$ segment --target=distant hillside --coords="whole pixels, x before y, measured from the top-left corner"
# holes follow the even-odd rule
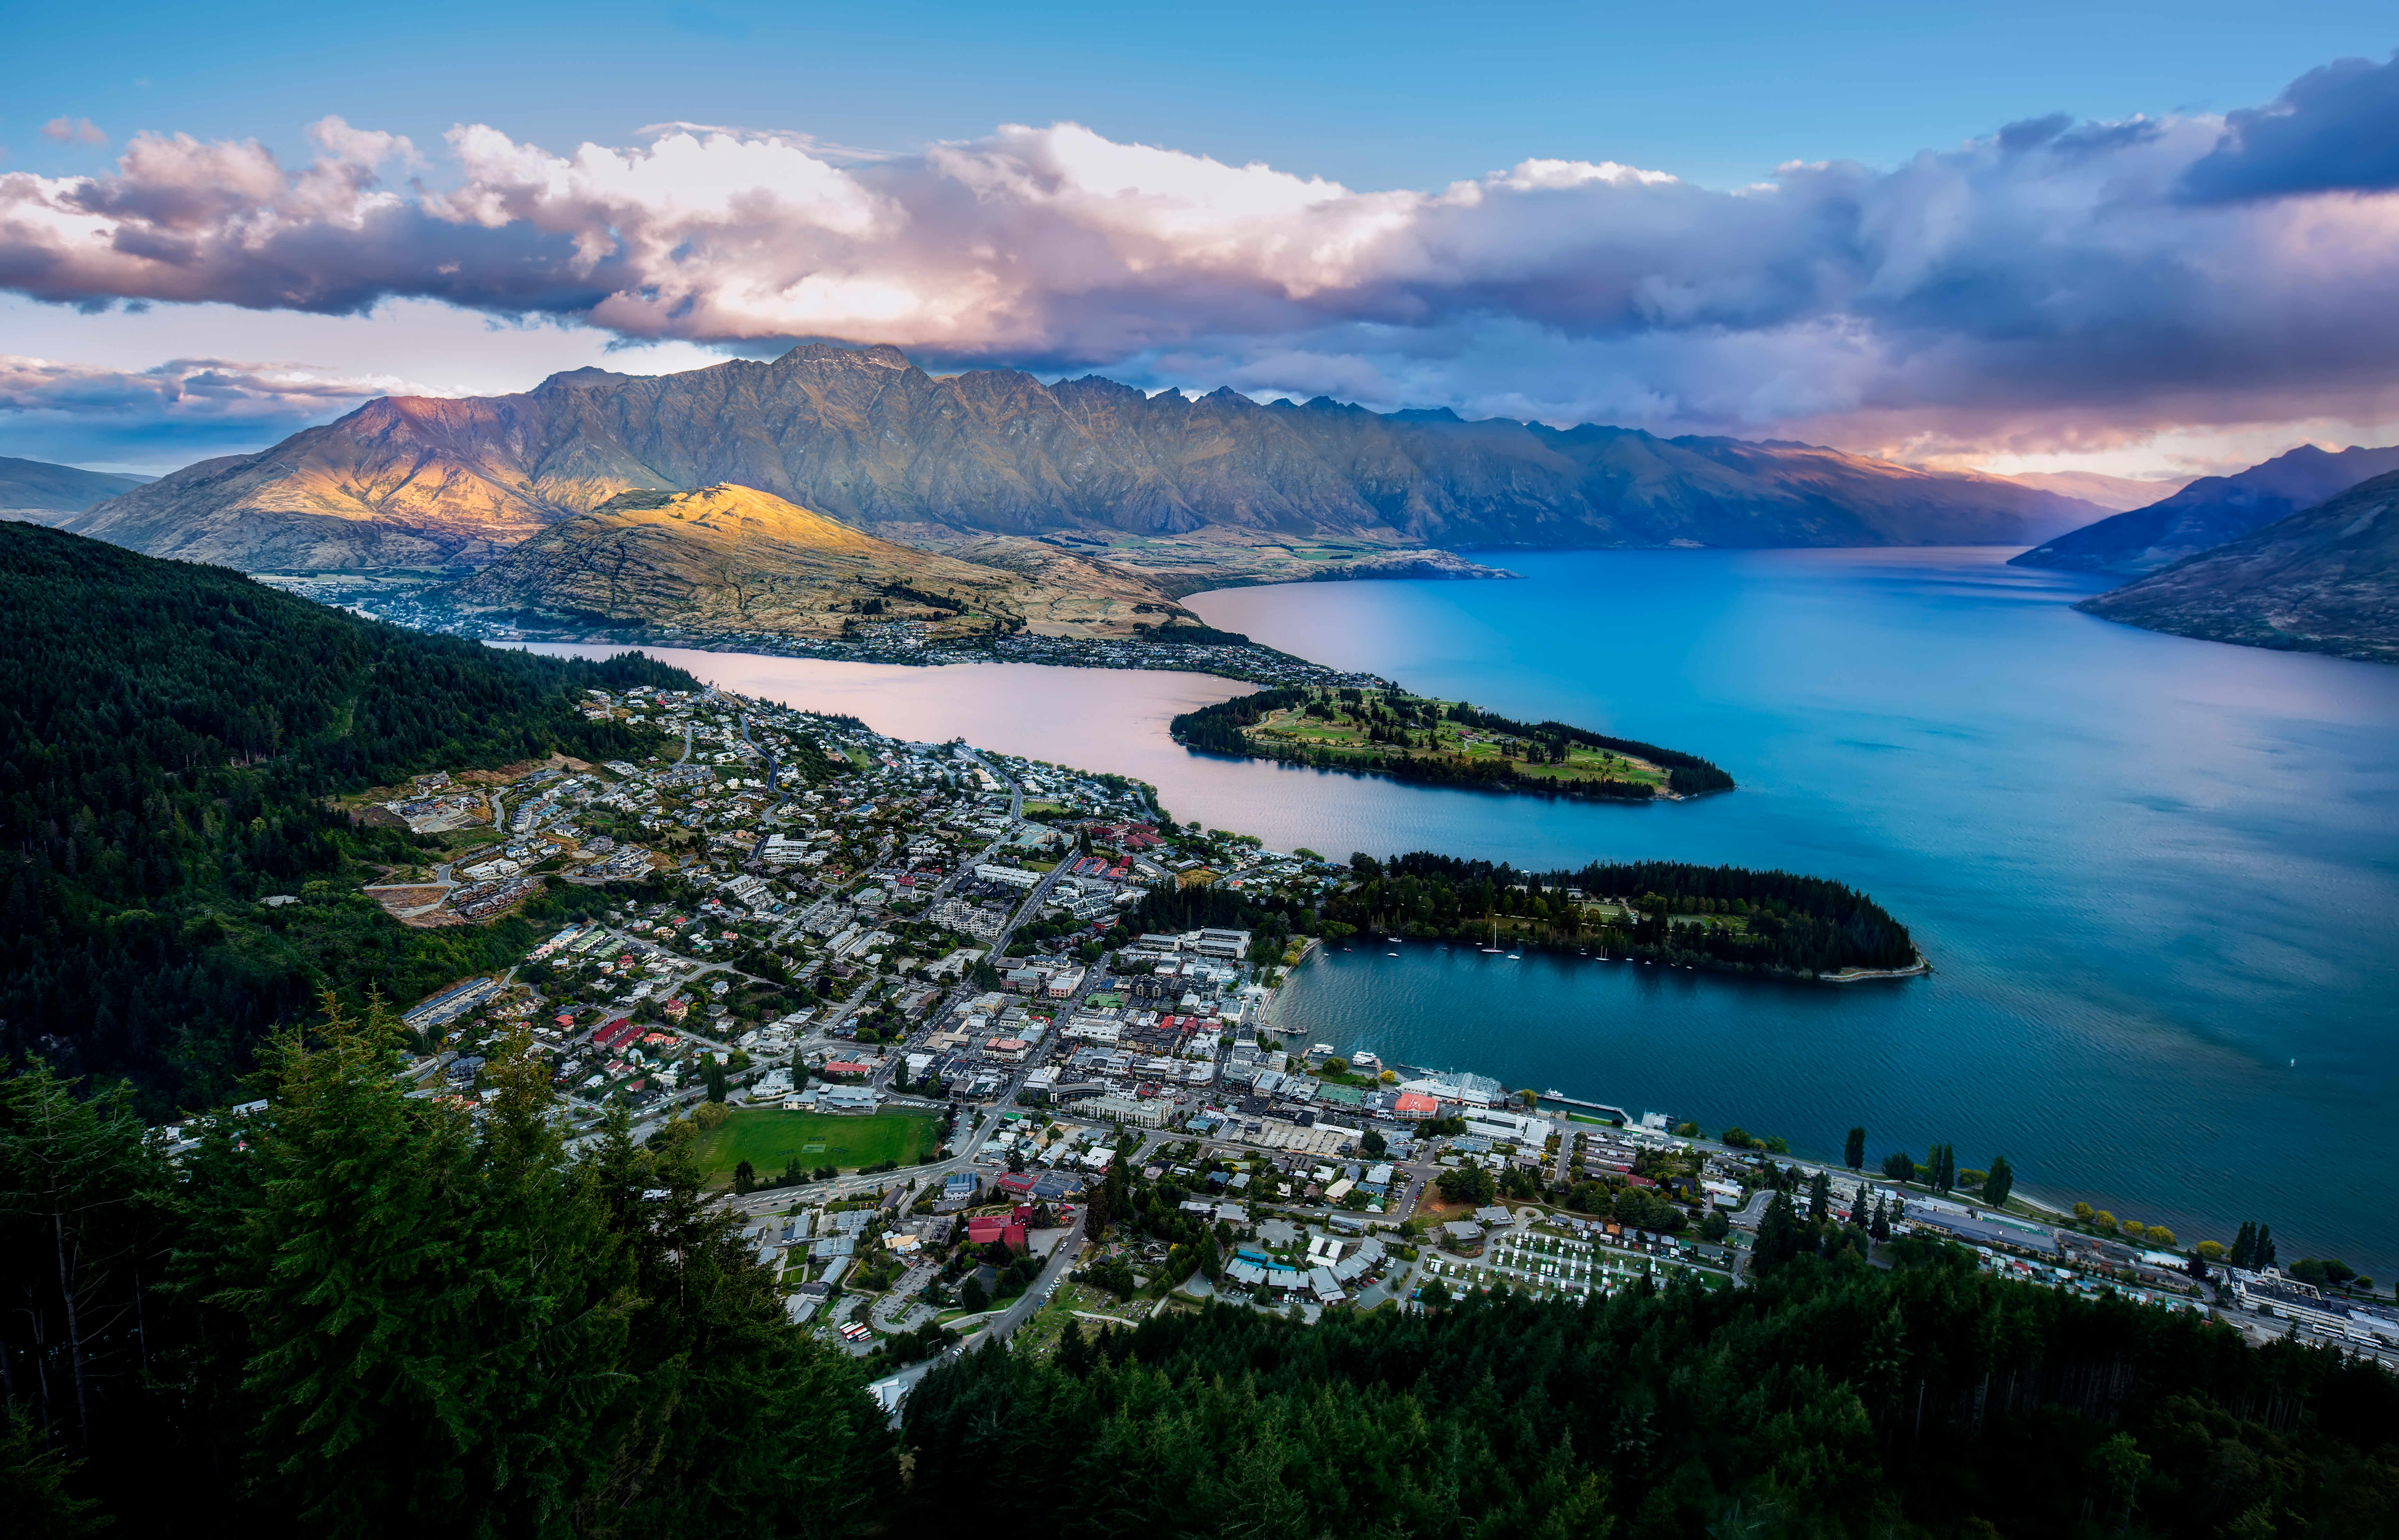
[[[2399,662],[2399,471],[2380,475],[2317,506],[2119,589],[2086,601],[2077,608],[2106,618],[2176,634],[2257,646],[2323,652],[2362,659]]]
[[[150,482],[156,478],[89,471],[73,466],[0,455],[0,519],[52,524],[102,502]]]
[[[2399,468],[2399,447],[2372,449],[2352,446],[2337,453],[2304,446],[2232,476],[2200,479],[2167,498],[2069,533],[2013,559],[2012,565],[2138,574],[2155,572],[2327,499],[2370,478]]]
[[[368,863],[413,861],[423,849],[406,831],[353,824],[330,798],[427,770],[497,765],[563,751],[595,761],[650,750],[651,730],[582,718],[581,691],[640,682],[695,688],[689,676],[636,655],[601,663],[549,658],[362,620],[220,569],[154,560],[52,529],[0,523],[0,745],[9,795],[0,798],[0,1052],[13,1064],[37,1049],[68,1073],[132,1076],[160,1113],[174,1101],[226,1097],[259,1035],[310,1010],[329,987],[359,1006],[370,988],[405,1003],[467,973],[516,961],[563,902],[605,901],[596,889],[558,890],[494,926],[410,929],[356,893]],[[279,893],[306,901],[270,911],[254,901]]]
[[[2147,507],[2179,491],[2192,479],[2145,480],[2075,470],[2071,472],[2018,472],[2003,478],[2016,483],[2082,500],[2112,513]]]
[[[545,529],[496,562],[448,589],[445,596],[465,607],[501,610],[544,607],[623,621],[814,638],[840,636],[847,628],[900,618],[927,622],[935,636],[1029,628],[1049,634],[1131,636],[1137,621],[1156,625],[1186,613],[1148,579],[1032,541],[989,536],[965,560],[881,540],[773,495],[745,487],[719,484],[693,493],[630,492]]]
[[[1994,478],[1937,474],[1807,445],[1684,438],[1589,425],[1563,430],[1506,420],[1466,422],[1444,411],[1379,414],[1329,400],[1260,405],[1227,388],[1195,401],[1091,377],[1046,385],[1021,371],[981,371],[936,380],[894,349],[809,344],[769,363],[739,360],[663,377],[633,377],[590,369],[559,375],[523,395],[450,400],[384,399],[259,453],[195,466],[80,516],[72,528],[144,551],[264,571],[481,565],[546,527],[630,490],[747,485],[890,539],[944,544],[966,536],[1078,532],[1123,542],[1216,530],[1235,543],[1339,538],[1391,548],[1440,546],[1862,546],[2029,542],[2094,516],[2093,505]]]

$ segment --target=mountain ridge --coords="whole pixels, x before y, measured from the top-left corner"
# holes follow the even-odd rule
[[[2060,570],[2112,572],[2134,576],[2160,571],[2189,557],[2222,545],[2340,493],[2371,478],[2399,468],[2399,447],[2373,449],[2354,445],[2337,453],[2306,444],[2228,477],[2202,478],[2153,504],[2108,518],[2059,536],[2013,559],[2010,564]]]
[[[2370,661],[2399,662],[2399,469],[2371,479],[2317,505],[2075,607],[2104,618],[2189,637],[2281,649],[2312,651]]]
[[[471,399],[384,398],[254,455],[202,463],[76,516],[74,530],[146,551],[253,569],[482,566],[540,530],[628,490],[748,485],[869,532],[949,539],[1081,531],[1125,543],[1212,531],[1238,543],[1335,537],[1382,547],[2022,543],[2098,511],[2093,505],[1992,478],[1928,472],[1828,450],[1587,425],[1563,429],[1498,418],[1465,423],[1451,413],[1381,414],[1327,399],[1262,405],[1227,387],[1194,399],[1089,375],[1045,384],[1019,370],[981,370],[935,379],[893,347],[847,349],[814,343],[768,362],[738,359],[676,374],[634,377],[590,368],[556,374],[521,395]]]
[[[0,455],[0,519],[42,523],[57,523],[107,499],[140,487],[156,479],[146,476],[102,472],[59,464]]]

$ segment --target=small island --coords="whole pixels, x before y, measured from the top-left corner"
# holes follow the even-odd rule
[[[1734,777],[1705,759],[1647,743],[1603,735],[1551,720],[1530,725],[1459,702],[1416,696],[1401,688],[1307,685],[1268,689],[1173,717],[1170,729],[1174,739],[1197,750],[1379,775],[1424,784],[1612,801],[1675,800],[1735,789]]]

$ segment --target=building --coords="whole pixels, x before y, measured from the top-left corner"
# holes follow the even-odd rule
[[[1407,1091],[1401,1094],[1393,1104],[1392,1114],[1398,1118],[1414,1121],[1436,1118],[1440,1112],[1440,1103],[1434,1097],[1420,1092]]]
[[[1111,1095],[1078,1104],[1078,1110],[1097,1116],[1145,1128],[1161,1128],[1165,1123],[1166,1107],[1159,1101]]]
[[[417,1006],[404,1015],[403,1021],[412,1030],[422,1031],[433,1026],[443,1025],[472,1009],[498,990],[498,980],[489,978],[477,978],[441,993]]]

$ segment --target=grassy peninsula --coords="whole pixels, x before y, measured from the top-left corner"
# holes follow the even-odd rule
[[[1732,776],[1699,756],[1550,721],[1529,724],[1480,709],[1468,703],[1415,696],[1402,689],[1298,686],[1266,690],[1174,717],[1170,730],[1176,740],[1200,750],[1376,774],[1429,784],[1615,801],[1673,800],[1735,789]]]

